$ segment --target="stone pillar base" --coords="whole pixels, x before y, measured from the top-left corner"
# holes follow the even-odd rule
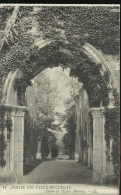
[[[42,157],[41,158],[41,153],[38,152],[36,155],[36,159],[41,159]]]
[[[48,158],[52,158],[51,152],[47,157]]]
[[[80,156],[76,153],[74,154],[75,158],[75,161],[78,161],[79,157]]]
[[[107,185],[108,183],[108,173],[107,172],[105,173],[101,173],[93,170],[93,183],[96,184],[105,185],[103,184]]]
[[[105,127],[104,129],[105,121],[104,112],[104,108],[100,107],[102,108],[92,108],[91,111],[93,119],[93,183],[98,184],[108,184],[108,179],[107,174],[108,176],[107,161],[106,152],[107,150],[105,136]]]
[[[9,177],[8,178],[8,183],[17,183],[17,178],[15,173],[11,173]]]
[[[17,175],[17,184],[22,184],[23,180],[23,175],[19,175],[21,176]]]
[[[0,184],[16,184],[17,183],[17,179],[15,173],[9,173],[11,174],[7,175],[0,176]]]

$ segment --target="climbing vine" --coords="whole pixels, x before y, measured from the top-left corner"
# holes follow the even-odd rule
[[[6,160],[4,158],[4,152],[6,149],[7,145],[5,139],[4,133],[4,129],[6,125],[6,121],[4,119],[4,108],[2,107],[0,107],[0,166],[4,167],[6,164]]]
[[[118,106],[114,109],[108,110],[109,99],[108,95],[109,89],[108,85],[109,81],[109,72],[105,71],[103,76],[101,73],[102,64],[96,64],[90,60],[88,56],[82,52],[82,47],[87,41],[98,49],[101,49],[104,53],[113,55],[119,53],[119,41],[117,37],[119,37],[119,12],[113,12],[111,7],[64,7],[27,7],[21,6],[19,12],[19,16],[18,16],[14,26],[12,26],[8,39],[4,44],[2,49],[0,52],[0,99],[2,99],[2,87],[7,75],[11,71],[15,71],[18,67],[24,74],[26,79],[17,79],[14,87],[20,95],[24,89],[27,87],[33,71],[43,66],[47,67],[47,65],[57,66],[57,64],[61,64],[66,69],[66,62],[75,64],[76,69],[71,69],[70,75],[78,78],[79,81],[83,83],[84,87],[87,92],[89,99],[89,107],[99,107],[101,103],[106,108],[105,110],[106,122],[105,128],[106,130],[106,139],[110,138],[114,140],[113,149],[113,159],[119,158],[115,148],[118,148],[118,130],[119,126],[117,121],[118,117]],[[1,130],[0,139],[0,151],[1,165],[5,166],[4,151],[6,148],[5,138],[3,133],[5,125],[7,124],[4,120],[4,112],[1,112],[0,117],[0,126]],[[2,40],[6,21],[13,11],[13,7],[7,7],[2,9],[2,22],[0,34],[0,38]],[[40,50],[37,44],[42,39],[46,40],[51,39],[56,40],[56,45],[51,44],[51,45]],[[59,46],[63,46],[71,51],[74,56],[73,58],[66,55],[59,54],[56,50]],[[119,104],[118,93],[114,90],[115,107]],[[8,125],[8,129],[11,130],[11,123],[9,120]],[[116,165],[116,160],[114,162]]]
[[[91,136],[90,139],[92,146],[93,144],[93,120],[92,115],[89,111],[88,118],[89,124],[90,136]]]
[[[4,153],[6,149],[7,145],[5,138],[4,132],[5,130],[6,127],[7,129],[7,139],[11,138],[10,137],[10,133],[12,130],[12,120],[9,118],[5,119],[4,117],[6,109],[4,106],[0,106],[0,166],[4,167],[6,164],[6,160],[4,158]]]
[[[30,115],[28,111],[26,111],[24,119],[24,165],[26,164],[26,160],[32,160],[36,158],[37,146],[38,137],[37,130],[36,126]]]
[[[27,86],[31,86],[31,81],[24,77],[23,79],[16,79],[14,86],[14,89],[18,91],[20,93],[21,93],[23,89],[23,92],[25,90]]]
[[[93,45],[98,49],[100,49],[105,53],[115,54],[119,52],[119,44],[118,40],[119,34],[119,11],[118,13],[119,7],[114,7],[117,9],[117,13],[113,11],[113,7],[95,6],[87,7],[83,6],[79,7],[67,7],[69,6],[63,7],[45,7],[43,6],[42,8],[38,6],[37,8],[34,8],[34,12],[33,14],[38,22],[39,23],[38,28],[41,32],[44,32],[43,36],[45,37],[43,38],[53,38],[53,34],[58,40],[66,39],[66,37],[69,42],[71,42],[70,47],[76,46],[78,48],[86,41]]]
[[[6,124],[7,130],[7,138],[10,139],[10,137],[12,129],[12,121],[9,117],[7,120],[7,126]]]
[[[114,97],[114,108],[110,108],[106,107],[104,112],[105,118],[105,137],[107,146],[107,150],[109,147],[112,151],[111,156],[112,154],[112,160],[114,167],[114,173],[117,180],[119,177],[119,158],[120,136],[120,116],[119,99],[119,95],[116,89],[115,88],[113,93]],[[110,140],[112,140],[112,148],[110,148]],[[110,161],[110,157],[108,153],[107,156]]]
[[[39,50],[39,48],[36,43],[43,38],[45,40],[52,39],[56,40],[56,46],[62,45],[71,51],[75,57],[73,60],[73,64],[79,65],[81,60],[79,57],[82,53],[81,48],[84,43],[89,42],[96,47],[107,53],[113,54],[115,50],[118,54],[118,41],[117,39],[119,30],[118,25],[119,25],[118,20],[119,15],[118,12],[112,12],[112,8],[108,7],[52,7],[21,7],[20,5],[19,13],[16,19],[15,24],[11,28],[8,39],[4,44],[2,49],[0,53],[0,79],[2,84],[4,80],[9,71],[19,68],[29,79],[33,70],[37,68],[36,65],[39,64],[39,66],[44,65],[44,67],[47,63],[51,63],[55,64],[59,61],[63,65],[68,57],[68,62],[71,62],[72,59],[68,56],[61,56],[57,53],[53,54],[51,47],[54,45],[52,45],[44,49]],[[90,106],[98,106],[100,101],[102,101],[103,105],[107,105],[108,101],[107,88],[106,83],[102,82],[105,78],[100,75],[100,66],[101,65],[97,66],[93,63],[88,63],[88,57],[86,59],[81,67],[77,68],[77,73],[79,69],[79,80],[84,83],[84,84],[89,96],[92,92],[94,94],[90,99]],[[7,13],[9,16],[13,9],[14,8],[4,7],[2,9],[3,27],[6,15]],[[86,71],[88,76],[83,76]],[[74,71],[72,71],[72,75],[76,75]],[[1,97],[2,95],[2,90],[0,85]],[[89,84],[90,88],[87,86]],[[107,37],[107,33],[108,35],[108,40]],[[118,6],[116,9],[118,10]],[[90,83],[88,84],[88,80]]]
[[[76,129],[76,125],[74,120],[74,116],[72,113],[66,121],[65,128],[67,129],[67,133],[64,135],[62,140],[65,148],[66,149],[68,150],[68,154],[70,159],[74,159],[75,143]],[[73,110],[73,107],[72,107],[68,110]]]
[[[4,151],[5,151],[7,146],[5,140],[5,136],[3,135],[3,131],[1,135],[0,133],[0,166],[4,167],[6,164],[6,160],[4,158]]]
[[[107,106],[109,103],[109,99],[108,95],[109,89],[108,85],[109,81],[109,72],[107,71],[104,72],[104,75],[101,75],[100,71],[102,66],[101,64],[96,64],[91,60],[86,56],[88,55],[82,54],[83,56],[82,61],[77,68],[78,69],[71,69],[70,76],[78,77],[78,80],[83,83],[83,85],[88,95],[89,99],[89,106],[92,107],[99,107],[101,102],[102,104],[102,106]]]

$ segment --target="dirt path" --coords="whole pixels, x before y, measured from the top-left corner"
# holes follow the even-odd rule
[[[81,166],[78,162],[77,164],[74,160],[70,160],[66,159],[69,157],[65,156],[60,156],[56,159],[49,159],[40,163],[37,167],[27,174],[23,176],[22,181],[21,183],[25,183],[31,184],[29,183],[36,184],[41,184],[46,183],[50,184],[55,183],[68,183],[87,184],[91,184],[92,182],[92,170],[90,170],[85,166]]]

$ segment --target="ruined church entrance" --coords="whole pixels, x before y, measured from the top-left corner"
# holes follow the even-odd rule
[[[73,59],[74,57],[68,49],[66,49],[60,45],[59,46],[50,42],[45,41],[43,48],[41,50],[43,54],[43,50],[47,54],[48,49],[51,50],[51,56],[46,56],[46,62],[42,63],[34,60],[34,65],[32,69],[31,73],[28,74],[28,78],[22,71],[18,69],[14,71],[9,72],[4,84],[4,96],[2,101],[3,103],[3,107],[5,110],[5,115],[6,119],[11,118],[12,120],[12,126],[13,132],[11,130],[9,142],[7,136],[7,127],[4,132],[6,139],[9,143],[9,148],[5,151],[5,155],[8,159],[7,158],[8,166],[1,168],[3,175],[9,172],[8,177],[14,174],[18,177],[23,174],[23,153],[24,131],[24,120],[25,112],[27,108],[25,104],[25,91],[29,81],[33,78],[43,70],[48,67],[53,67],[63,63],[65,67],[69,66],[72,71],[76,75],[80,78],[84,76],[81,71],[79,65],[73,64],[69,59]],[[110,170],[108,170],[106,154],[106,145],[104,127],[105,122],[104,111],[104,107],[103,102],[93,102],[90,108],[90,112],[92,116],[93,124],[93,151],[90,150],[88,160],[91,167],[93,167],[93,183],[99,183],[107,180],[107,176],[113,172],[113,166],[110,160]],[[82,59],[84,60],[86,55],[89,59],[91,58],[90,64],[92,65],[94,63],[97,68],[99,64],[102,64],[102,68],[97,70],[100,70],[100,74],[104,76],[104,72],[108,70],[110,73],[109,83],[110,87],[115,87],[115,80],[107,64],[104,59],[96,49],[89,44],[85,44],[82,49]],[[113,106],[112,99],[113,99],[112,95],[113,91],[110,91],[110,94],[106,94],[110,100],[109,107]],[[83,79],[85,88],[86,86],[86,81]],[[94,84],[95,84],[95,81],[90,81]],[[88,95],[91,100],[90,93]],[[31,59],[35,58],[33,56],[29,56],[33,58]],[[85,66],[88,64],[82,64]],[[67,60],[67,55],[69,57]],[[80,70],[80,75],[78,74]],[[56,54],[54,53],[56,50]]]

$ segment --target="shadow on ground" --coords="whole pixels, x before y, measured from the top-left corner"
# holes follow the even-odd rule
[[[55,159],[61,160],[65,160],[65,158],[57,158]]]
[[[66,157],[65,159],[65,155],[62,155],[62,157],[50,158],[52,157],[48,158],[44,159],[45,160],[41,159],[29,160],[28,159],[24,165],[24,170],[23,168],[24,175],[26,175],[32,171],[43,162],[46,161],[62,160],[70,160],[70,159]]]
[[[38,160],[37,159],[35,160],[30,161],[30,160],[25,163],[24,166],[24,171],[23,169],[24,175],[25,175],[29,173],[44,161],[42,159]]]
[[[33,161],[26,163],[24,170],[24,176],[21,178],[19,178],[18,183],[29,184],[73,184],[92,184],[92,170],[87,169],[87,166],[83,166],[79,163],[78,163],[74,160],[69,160],[67,155],[60,155],[56,158],[52,158],[49,156],[46,160],[38,159],[32,162]]]

